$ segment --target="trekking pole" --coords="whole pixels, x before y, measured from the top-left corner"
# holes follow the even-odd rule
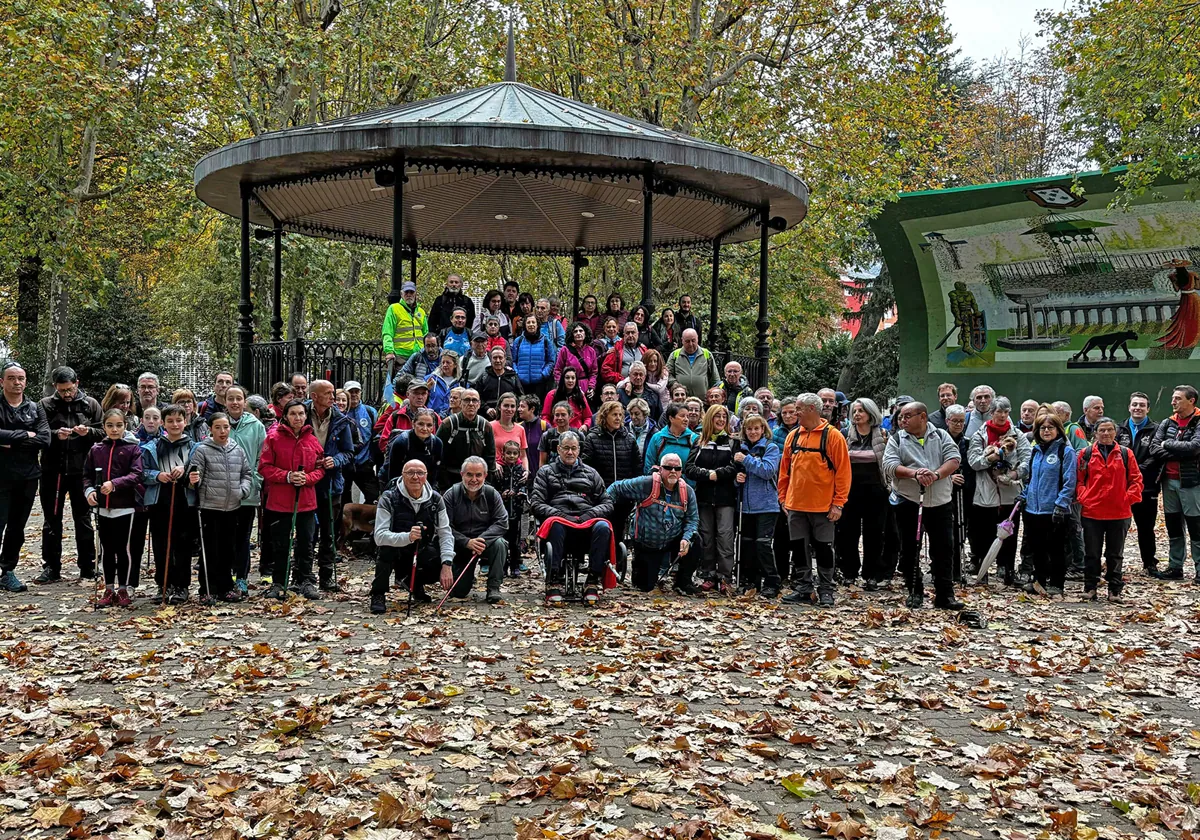
[[[296,485],[294,503],[285,564],[285,572],[282,592],[286,601],[290,578],[290,569],[293,557],[294,541],[297,524],[299,498],[300,494],[300,487]]]
[[[480,556],[479,554],[473,554],[468,563],[454,580],[452,586],[448,589],[436,608],[435,613],[439,615],[444,604],[456,588],[458,584],[466,574],[478,560]]]
[[[333,577],[333,585],[335,594],[339,586],[338,569],[338,559],[339,555],[334,520],[334,510],[332,500],[332,479],[330,479],[327,495],[329,537],[332,549]]]
[[[915,563],[915,569],[912,570],[912,587],[910,591],[916,591],[919,584],[923,587],[923,574],[922,567],[924,550],[923,533],[923,515],[925,487],[920,485],[917,529],[918,553]]]
[[[412,604],[415,596],[415,586],[419,553],[419,545],[420,539],[418,538],[413,544],[414,548],[410,578],[409,595],[406,611],[406,618],[411,615]]]
[[[163,574],[161,598],[162,598],[162,605],[166,606],[169,572],[169,568],[172,556],[172,544],[173,526],[176,484],[174,480],[171,483],[171,495],[169,509],[168,529],[166,549],[163,565]]]
[[[201,565],[204,581],[204,591],[206,595],[213,596],[210,586],[207,566],[204,530],[201,510],[198,506],[197,511],[198,522],[200,533],[200,545]]]
[[[99,499],[102,471],[102,467],[95,467],[96,476],[95,491],[97,503],[94,513],[94,527],[95,555],[97,563],[100,567],[96,576],[98,583],[93,585],[92,600],[92,606],[94,610],[98,599],[98,586],[103,584],[103,547],[99,532]]]

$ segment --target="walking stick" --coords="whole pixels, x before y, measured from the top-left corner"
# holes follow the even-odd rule
[[[104,579],[102,556],[103,548],[99,533],[99,491],[101,484],[100,479],[102,475],[102,467],[95,467],[96,477],[96,485],[97,505],[94,511],[94,533],[96,556],[97,561],[100,566],[100,572],[96,577],[100,583],[93,585],[92,604],[94,610],[98,599],[98,586],[103,584],[103,577]]]
[[[175,502],[176,486],[174,479],[171,483],[171,495],[169,509],[168,529],[166,550],[163,565],[162,596],[162,605],[166,606],[168,585],[169,571],[172,555],[173,514]]]
[[[411,615],[411,610],[414,597],[415,585],[419,555],[419,546],[420,538],[413,543],[414,549],[412,564],[412,569],[410,577],[409,596],[406,611],[406,618]]]
[[[329,539],[330,538],[332,550],[333,574],[333,588],[335,592],[338,590],[338,548],[334,520],[334,512],[332,500],[332,481],[331,477],[327,493]]]
[[[435,612],[439,615],[443,605],[450,596],[466,573],[479,560],[480,554],[473,554],[468,563],[455,579],[451,587],[448,589],[438,605]]]
[[[197,507],[197,516],[200,533],[200,541],[201,567],[204,579],[204,591],[207,596],[214,597],[210,587],[207,566],[205,544],[204,532],[201,509]]]
[[[923,512],[925,487],[920,485],[917,527],[918,555],[915,561],[915,568],[910,571],[912,581],[910,591],[915,592],[919,585],[923,590],[922,566],[924,549],[923,534]]]
[[[286,601],[290,578],[290,567],[292,562],[294,546],[294,538],[297,525],[298,509],[300,490],[300,486],[295,486],[295,496],[285,564],[285,572],[282,590]]]

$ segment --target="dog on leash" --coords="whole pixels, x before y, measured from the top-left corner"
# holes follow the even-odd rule
[[[343,506],[341,520],[341,525],[338,536],[338,547],[346,547],[356,532],[373,535],[376,518],[377,505],[348,503]]]

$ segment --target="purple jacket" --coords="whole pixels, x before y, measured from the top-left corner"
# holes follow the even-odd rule
[[[559,350],[553,373],[553,383],[557,384],[564,369],[569,366],[577,371],[579,388],[585,392],[595,389],[599,368],[596,351],[592,346],[586,345],[582,348],[577,348],[573,346],[566,346]]]
[[[129,435],[118,441],[107,439],[92,446],[85,459],[83,479],[85,494],[95,491],[98,495],[98,506],[110,508],[132,508],[141,506],[141,485],[143,470],[140,443]],[[98,493],[104,482],[112,480],[115,489],[108,497]]]

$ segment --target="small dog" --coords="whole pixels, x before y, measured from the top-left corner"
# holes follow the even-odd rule
[[[989,461],[995,459],[990,468],[991,473],[997,484],[1007,486],[1015,484],[1019,481],[1017,473],[1007,459],[1015,453],[1016,443],[1014,438],[1007,435],[996,444],[985,447],[984,454]]]
[[[340,531],[338,537],[339,547],[345,547],[355,532],[360,532],[373,535],[376,518],[376,505],[348,503],[343,506]]]

